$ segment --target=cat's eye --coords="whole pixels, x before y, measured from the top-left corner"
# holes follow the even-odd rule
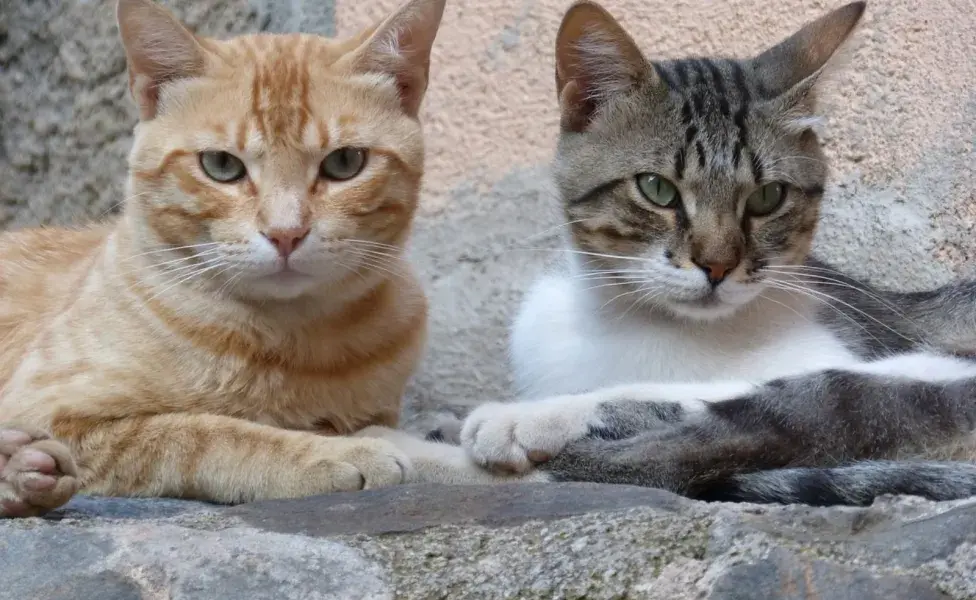
[[[782,203],[786,197],[787,187],[783,184],[774,182],[767,184],[753,192],[748,198],[746,202],[746,213],[751,216],[764,216],[769,214],[776,210]]]
[[[637,176],[637,185],[642,195],[655,205],[664,208],[671,208],[675,207],[680,199],[680,195],[675,185],[670,181],[659,175],[651,173],[642,173]]]
[[[320,165],[320,176],[330,180],[341,181],[351,179],[360,173],[366,165],[367,153],[365,149],[350,147],[344,147],[336,150],[327,155]]]
[[[227,152],[221,151],[204,151],[199,154],[199,160],[202,170],[212,179],[218,182],[225,183],[230,183],[241,179],[248,173],[242,160]]]

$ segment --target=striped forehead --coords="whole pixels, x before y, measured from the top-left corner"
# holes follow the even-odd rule
[[[749,66],[740,61],[725,59],[692,58],[655,63],[654,67],[674,98],[679,101],[683,139],[673,158],[675,172],[680,180],[692,169],[711,174],[722,172],[732,174],[747,169],[755,183],[759,183],[763,176],[762,158],[750,146],[750,134],[747,119],[755,102],[767,99],[773,96]]]

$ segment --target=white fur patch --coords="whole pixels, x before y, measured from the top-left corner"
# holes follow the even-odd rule
[[[893,377],[900,377],[920,381],[937,383],[976,377],[976,363],[970,360],[946,356],[941,356],[923,352],[915,352],[878,361],[851,366],[848,371]]]
[[[815,323],[810,300],[776,290],[769,290],[731,317],[714,323],[662,317],[656,319],[636,309],[626,316],[600,309],[606,301],[584,290],[590,283],[563,276],[540,279],[529,292],[513,325],[510,350],[515,382],[520,398],[531,399],[587,392],[606,387],[639,382],[677,383],[737,380],[760,383],[773,379],[828,368],[845,368],[857,363],[857,358],[828,330]]]

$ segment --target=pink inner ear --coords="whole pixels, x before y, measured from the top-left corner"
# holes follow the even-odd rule
[[[419,111],[425,90],[426,82],[423,71],[417,68],[412,68],[408,67],[396,74],[397,88],[402,107],[408,114],[415,115]]]
[[[597,101],[582,86],[578,79],[568,81],[563,89],[560,100],[562,108],[561,126],[565,131],[582,132],[588,127],[597,108]]]

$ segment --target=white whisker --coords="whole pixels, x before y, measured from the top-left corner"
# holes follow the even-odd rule
[[[191,272],[178,279],[164,288],[158,291],[147,300],[151,302],[176,286],[186,283],[203,274],[219,268],[226,264],[220,261],[219,263]]]
[[[206,243],[181,246],[169,246],[148,251],[128,257],[124,260],[129,261],[144,256],[166,252],[170,252],[182,250],[189,250],[201,248],[210,248],[210,247],[223,245],[223,242],[210,242]]]
[[[802,281],[795,278],[801,277],[805,277],[807,283],[811,283],[815,285],[828,285],[846,288],[856,291],[874,300],[881,305],[900,317],[914,323],[912,319],[892,303],[864,288],[830,277],[797,271],[793,272],[780,270],[778,267],[768,267],[764,270],[782,275],[793,277],[796,281]]]
[[[583,251],[565,248],[518,248],[512,250],[523,251],[533,251],[556,252],[561,252],[608,259],[627,260],[641,262],[647,261],[646,259],[641,257],[632,257]]]

